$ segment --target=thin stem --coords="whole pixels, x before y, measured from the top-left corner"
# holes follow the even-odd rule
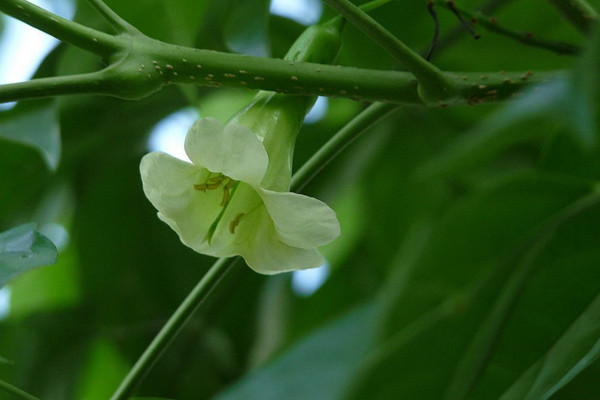
[[[291,190],[295,192],[301,191],[304,186],[311,180],[349,145],[355,140],[369,127],[398,107],[396,105],[376,103],[369,106],[349,122],[318,150],[294,175],[291,182]]]
[[[118,33],[126,33],[138,34],[141,32],[136,28],[130,24],[122,18],[110,8],[101,0],[87,0],[110,24]]]
[[[453,82],[439,69],[424,59],[417,53],[411,49],[380,24],[348,0],[323,0],[330,6],[370,37],[377,43],[405,66],[417,79],[420,85],[422,98],[428,102],[436,103],[441,101],[450,100],[455,96],[456,92]]]
[[[40,78],[29,81],[11,84],[0,85],[0,103],[4,102],[17,101],[25,99],[31,99],[49,97],[69,94],[111,94],[111,89],[104,85],[104,75],[100,72],[62,77]]]
[[[559,54],[575,55],[582,51],[580,47],[566,43],[547,40],[537,37],[530,32],[522,32],[508,28],[499,24],[496,18],[486,16],[484,13],[469,10],[461,7],[453,2],[453,12],[458,12],[484,28],[492,32],[508,37],[528,46],[540,48],[552,51]],[[444,2],[449,5],[449,2],[437,0],[437,4]]]
[[[480,37],[473,29],[469,23],[463,18],[461,14],[458,10],[454,1],[446,1],[446,4],[449,9],[453,12],[465,29],[472,35],[474,39],[479,39]]]
[[[427,6],[428,11],[432,17],[434,21],[434,35],[429,49],[427,52],[425,59],[430,62],[431,57],[436,46],[438,41],[439,33],[439,24],[437,14],[434,7],[434,3],[432,1],[428,1]]]
[[[374,0],[367,3],[360,5],[360,9],[366,12],[370,11],[386,4],[390,2],[392,0]]]
[[[122,382],[111,398],[111,400],[124,400],[130,397],[137,384],[141,381],[164,352],[203,302],[226,274],[237,261],[239,258],[221,258],[218,259],[172,315],[138,360]]]
[[[597,11],[585,0],[548,0],[559,10],[564,17],[566,19],[575,27],[583,33],[588,33],[594,23],[597,23],[598,17]]]
[[[39,400],[38,398],[12,385],[4,381],[0,380],[0,390],[2,390],[7,393],[14,395],[19,398],[25,400]]]
[[[65,42],[102,56],[108,56],[126,47],[128,45],[121,39],[93,29],[63,18],[47,11],[24,0],[0,0],[0,11],[1,11],[58,39]]]
[[[439,39],[439,43],[436,50],[438,54],[448,48],[450,44],[454,43],[454,41],[464,33],[463,25],[455,27]],[[477,11],[481,12],[488,15],[506,6],[516,0],[489,0],[481,6],[477,8]]]

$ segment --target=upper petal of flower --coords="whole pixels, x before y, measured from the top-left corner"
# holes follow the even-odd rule
[[[260,139],[249,129],[240,125],[228,124],[224,126],[217,120],[213,118],[201,118],[190,129],[186,137],[185,148],[187,154],[194,164],[204,167],[213,172],[219,172],[235,180],[246,182],[254,186],[259,184],[265,174],[268,164],[268,155]]]
[[[332,241],[340,235],[340,226],[334,211],[324,203],[314,198],[291,192],[276,192],[259,188],[258,191],[274,224],[274,226],[282,241],[291,246],[307,249],[324,245]]]

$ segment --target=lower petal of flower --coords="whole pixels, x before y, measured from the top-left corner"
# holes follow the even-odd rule
[[[243,218],[236,232],[236,252],[242,256],[250,267],[257,272],[264,274],[272,274],[301,269],[313,268],[322,265],[324,261],[322,256],[318,250],[294,247],[284,243],[274,226],[270,216],[265,207],[260,207]]]
[[[291,192],[276,192],[258,188],[259,193],[273,221],[275,228],[280,236],[282,241],[291,246],[303,248],[313,248],[327,244],[340,235],[340,226],[334,211],[324,203],[314,198]]]

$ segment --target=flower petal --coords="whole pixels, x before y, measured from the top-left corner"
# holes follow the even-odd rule
[[[260,207],[245,217],[240,223],[236,233],[236,252],[242,256],[250,268],[259,273],[266,274],[272,274],[301,269],[318,267],[324,263],[324,259],[317,249],[305,249],[291,246],[281,241],[269,215],[264,207]]]
[[[252,185],[258,185],[266,172],[268,164],[268,157],[265,149],[259,138],[247,128],[239,125],[232,124],[222,125],[218,120],[211,118],[201,118],[190,129],[186,137],[185,148],[187,154],[194,164],[204,167],[213,172],[218,172],[230,177],[235,180],[247,182]]]
[[[291,192],[280,193],[258,188],[258,192],[262,198],[281,240],[291,246],[308,249],[324,245],[332,241],[340,235],[340,226],[334,211],[324,203],[314,198]]]
[[[179,235],[182,241],[187,245],[195,249],[203,242],[210,227],[221,211],[222,190],[214,190],[202,191],[194,189],[194,185],[203,183],[208,179],[209,171],[160,152],[153,152],[143,157],[140,166],[144,192],[150,201],[159,212],[159,217],[170,225]]]

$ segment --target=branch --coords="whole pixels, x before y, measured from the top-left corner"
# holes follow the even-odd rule
[[[456,94],[456,89],[452,81],[439,69],[432,64],[428,62],[402,42],[371,17],[347,0],[323,0],[329,5],[370,37],[377,43],[405,66],[416,78],[419,81],[421,97],[427,102],[437,104],[441,102],[447,103],[452,101]]]
[[[45,31],[88,50],[103,54],[115,62],[102,71],[82,75],[37,79],[27,82],[0,86],[0,102],[14,101],[69,94],[101,94],[127,99],[141,99],[170,84],[191,84],[216,87],[225,86],[248,89],[268,90],[283,93],[316,96],[343,97],[359,101],[379,102],[406,105],[424,105],[423,98],[428,99],[427,105],[439,105],[439,97],[431,97],[432,83],[421,79],[419,87],[414,75],[406,72],[373,70],[256,57],[183,47],[154,40],[139,33],[134,34],[127,32],[115,37],[94,30],[55,16],[22,0],[1,0],[0,11],[6,11]],[[452,105],[502,101],[521,91],[529,84],[552,78],[557,73],[541,73],[519,72],[506,75],[478,73],[442,73],[445,87],[452,87],[453,99]],[[440,71],[417,55],[415,63],[423,65],[434,77]],[[423,70],[418,68],[418,79],[423,77]]]
[[[34,5],[28,1],[20,0],[0,0],[0,11],[44,32],[60,40],[102,56],[108,56],[117,52],[127,47],[127,43],[122,38],[118,38],[63,18]]]
[[[457,5],[454,1],[452,6],[463,15],[490,31],[497,33],[515,40],[523,44],[552,51],[559,54],[576,55],[581,51],[581,47],[561,42],[557,42],[538,38],[530,32],[521,32],[503,26],[499,24],[496,18],[486,16],[483,12],[470,11]],[[448,0],[437,0],[436,4],[448,4]]]
[[[141,34],[141,32],[122,18],[105,4],[102,0],[87,0],[105,20],[119,33]]]
[[[588,33],[593,25],[597,22],[598,14],[594,8],[584,0],[549,0],[571,24],[583,33]]]

